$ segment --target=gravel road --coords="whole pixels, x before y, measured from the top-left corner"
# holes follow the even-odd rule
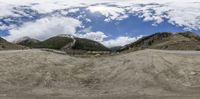
[[[171,51],[151,50],[151,49],[128,53],[111,56],[99,57],[92,57],[82,58],[59,54],[54,53],[37,49],[32,49],[28,50],[0,51],[0,99],[199,99],[200,94],[200,52],[196,51]]]

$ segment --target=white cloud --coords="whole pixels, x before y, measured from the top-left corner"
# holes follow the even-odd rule
[[[90,32],[83,34],[76,34],[76,36],[83,38],[85,38],[96,41],[101,43],[107,47],[111,48],[109,47],[123,46],[131,43],[143,37],[142,35],[141,35],[137,37],[120,36],[118,38],[114,39],[104,40],[109,37],[104,33],[99,31],[97,32]]]
[[[126,8],[130,11],[129,12],[134,14],[139,15],[140,18],[143,18],[144,21],[150,21],[154,22],[153,25],[156,25],[161,23],[166,19],[170,20],[168,22],[175,25],[183,27],[186,29],[192,30],[190,29],[196,30],[200,29],[200,9],[200,1],[199,3],[195,2],[179,2],[175,1],[177,2],[172,2],[160,4],[153,4],[149,5],[149,4],[142,6],[131,6]]]
[[[91,32],[84,34],[79,34],[78,36],[80,37],[89,39],[100,42],[103,42],[105,38],[109,37],[107,36],[102,32],[98,31],[99,32]]]
[[[0,12],[0,17],[5,16],[13,15],[13,12],[10,11],[12,11],[12,7],[14,7],[7,4],[0,2],[0,10],[1,14]]]
[[[87,9],[92,13],[98,12],[105,16],[106,17],[108,17],[104,20],[108,22],[112,20],[122,20],[128,17],[129,16],[125,15],[125,9],[116,7],[112,7],[103,5],[97,5],[93,6],[89,6]]]
[[[107,2],[111,2],[114,0],[0,0],[0,16],[5,16],[3,17],[7,16],[14,15],[13,11],[13,7],[17,7],[25,5],[27,6],[31,6],[31,9],[35,10],[40,13],[49,13],[53,11],[58,10],[69,8],[76,7],[84,7],[92,4],[99,3]],[[36,4],[34,5],[31,4]]]
[[[177,8],[169,12],[169,22],[173,24],[177,24],[175,25],[186,27],[184,28],[189,30],[193,29],[197,30],[199,29],[200,31],[200,12],[199,14],[200,10],[200,2],[198,3],[171,3],[170,5],[172,8],[175,7]]]
[[[95,0],[0,0],[0,18],[9,16],[18,17],[22,15],[12,12],[15,11],[14,7],[18,7],[22,5],[30,6],[31,10],[35,10],[39,13],[51,14],[51,12],[58,10],[64,9],[75,8],[66,12],[66,11],[60,12],[65,15],[70,12],[74,13],[79,10],[81,10],[76,7],[88,7],[87,9],[93,13],[98,12],[106,17],[105,21],[109,22],[113,20],[122,20],[127,18],[129,14],[136,15],[143,19],[143,21],[153,21],[152,25],[157,25],[161,23],[166,19],[167,19],[169,23],[179,26],[184,27],[188,30],[200,30],[200,1],[198,0],[152,0]],[[138,38],[136,37],[131,37],[123,36],[113,39],[105,41],[107,37],[104,33],[100,32],[92,32],[89,28],[82,31],[87,31],[87,33],[81,35],[76,33],[76,27],[79,27],[82,23],[78,20],[67,17],[48,17],[50,16],[38,19],[34,22],[28,22],[19,27],[13,24],[13,25],[8,26],[3,23],[0,23],[0,29],[10,29],[10,35],[4,38],[10,41],[24,36],[28,36],[42,40],[46,39],[46,38],[60,34],[71,34],[76,35],[98,41],[106,45],[111,47],[124,45],[134,41]],[[91,22],[91,20],[87,18],[84,14],[80,14],[77,19],[84,17],[87,22]],[[28,17],[23,11],[17,9],[17,12]],[[110,4],[110,6],[106,5],[100,3],[105,3]],[[95,6],[91,4],[99,4]],[[152,4],[156,2],[158,4]],[[116,5],[112,7],[111,5]],[[31,4],[35,3],[35,5]]]
[[[10,41],[12,41],[19,38],[26,36],[27,36],[41,40],[44,40],[50,37],[55,36],[61,34],[70,34],[74,35],[76,32],[76,28],[80,26],[81,26],[81,22],[75,19],[66,17],[47,17],[38,20],[34,22],[29,22],[22,25],[21,27],[12,29],[8,32],[10,32],[10,35],[5,37],[4,38]]]
[[[164,0],[160,1],[156,0],[154,1],[142,0],[140,1],[136,0],[133,2],[134,1],[127,3],[128,2],[123,2],[121,5],[121,2],[115,2],[116,6],[99,5],[91,6],[88,7],[88,10],[93,13],[97,12],[100,13],[106,17],[105,21],[109,22],[113,20],[122,20],[127,18],[129,16],[126,14],[130,14],[140,16],[138,17],[143,18],[143,21],[151,21],[153,22],[152,25],[157,25],[161,23],[165,20],[167,19],[169,23],[182,27],[183,27],[187,30],[200,30],[200,1],[196,0],[189,1],[173,0]],[[128,12],[128,13],[126,12],[127,10]],[[144,5],[139,5],[142,4]]]
[[[121,36],[115,39],[113,39],[101,42],[106,46],[109,47],[123,46],[127,44],[129,44],[136,41],[137,40],[143,37],[142,34],[141,36],[135,37]]]
[[[80,8],[74,8],[72,9],[71,9],[67,12],[71,13],[74,13],[80,10],[78,9]]]
[[[104,33],[99,31],[97,32],[90,32],[83,34],[76,34],[77,37],[85,38],[96,41],[101,43],[107,47],[111,48],[109,47],[123,46],[131,43],[143,37],[142,35],[141,35],[137,37],[136,37],[120,36],[115,39],[104,40],[109,37]]]
[[[168,19],[169,23],[185,27],[185,29],[196,29],[194,30],[200,29],[200,1],[198,0],[152,0],[101,0],[0,0],[0,19],[1,17],[12,16],[20,16],[20,15],[13,12],[14,11],[13,7],[18,7],[22,5],[30,6],[31,9],[36,11],[40,13],[50,13],[57,10],[66,9],[76,7],[88,7],[88,8],[92,13],[97,12],[98,12],[107,17],[107,18],[104,20],[108,22],[114,20],[122,20],[128,17],[126,11],[128,11],[133,14],[138,14],[145,21],[150,21],[154,22],[151,24],[156,25],[161,23],[165,20],[163,19]],[[102,5],[101,3],[113,4],[117,6],[112,6]],[[74,12],[78,10],[77,8],[76,8],[71,11]],[[90,6],[93,4],[100,4],[95,6]],[[157,5],[153,5],[152,3],[157,3]],[[142,6],[137,4],[145,4]],[[25,14],[21,11],[18,12]],[[35,5],[31,4],[35,3]],[[151,2],[151,5],[147,5],[150,4]],[[154,12],[151,11],[153,10]]]

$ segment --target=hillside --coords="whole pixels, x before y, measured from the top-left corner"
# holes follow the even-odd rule
[[[15,44],[11,43],[0,37],[0,50],[12,50],[21,49],[25,49],[25,47]]]
[[[44,41],[37,43],[33,46],[31,47],[36,48],[42,48],[57,49],[58,50],[65,46],[67,44],[73,41],[73,39],[65,37],[53,37],[51,38],[50,38]]]
[[[200,66],[199,68],[200,60],[200,52],[196,51],[172,51],[150,50],[145,50],[112,56],[102,57],[94,58],[96,57],[88,58],[73,57],[39,50],[31,49],[32,50],[4,51],[0,51],[0,98],[3,99],[199,99],[200,87]]]
[[[90,39],[79,38],[75,38],[76,40],[75,45],[71,48],[76,49],[84,50],[93,51],[108,51],[110,50],[103,45],[95,41],[89,40]]]
[[[146,48],[155,49],[172,50],[200,50],[200,36],[194,33],[190,32],[176,33],[172,33],[165,32],[161,33],[157,33],[149,36],[144,37],[133,43],[127,45],[120,51],[129,50],[129,51],[131,50],[136,51],[134,50],[148,49]]]
[[[63,35],[65,36],[61,35],[63,36],[56,36],[48,39],[44,41],[33,42],[33,40],[32,39],[24,40],[20,42],[16,43],[18,44],[32,48],[46,48],[60,50],[64,50],[68,49],[77,50],[94,51],[106,51],[110,50],[103,45],[95,41],[90,40],[86,39],[80,38],[75,37],[75,38],[67,36]],[[36,41],[35,39],[34,41]]]
[[[32,48],[30,47],[34,46],[34,44],[41,42],[39,40],[28,37],[21,37],[23,38],[19,38],[19,39],[14,41],[14,43],[17,43],[15,44],[26,46]]]

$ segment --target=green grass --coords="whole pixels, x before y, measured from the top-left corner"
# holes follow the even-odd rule
[[[41,42],[37,42],[37,43],[25,41],[19,44],[22,45],[27,46],[31,48],[46,48],[59,50],[65,46],[66,45],[74,41],[73,40],[72,38],[64,37],[53,37],[51,38]],[[81,38],[75,38],[76,40],[76,42],[72,49],[82,50],[91,51],[107,51],[110,50],[103,45],[95,41],[90,40]]]
[[[195,33],[187,32],[179,33],[175,33],[175,34],[167,32],[162,32],[164,33],[156,33],[152,35],[144,37],[135,42],[130,44],[124,47],[126,48],[123,49],[118,51],[124,51],[129,49],[134,50],[139,50],[148,48],[157,49],[164,49],[181,50],[196,50],[198,47],[200,43],[200,36],[196,35]]]
[[[74,49],[78,49],[90,51],[108,51],[110,50],[103,45],[95,41],[90,40],[81,38],[77,38],[79,39],[76,39],[76,42],[74,47],[72,48]]]
[[[58,49],[58,50],[65,46],[67,44],[73,41],[71,38],[63,37],[54,37],[52,38],[51,38],[41,42],[35,43],[32,42],[27,44],[24,44],[24,46],[27,46],[31,48],[45,48],[54,49]]]

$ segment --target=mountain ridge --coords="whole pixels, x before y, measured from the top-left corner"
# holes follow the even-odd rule
[[[110,48],[110,49],[106,47],[102,44],[95,41],[83,38],[75,37],[77,36],[63,34],[49,38],[43,41],[39,41],[39,40],[28,37],[23,37],[15,41],[16,44],[24,46],[31,48],[47,48],[51,49],[67,51],[67,50],[74,51],[72,50],[87,51],[110,51],[115,52],[130,51],[134,51],[146,49],[152,49],[171,50],[200,50],[200,37],[198,34],[191,32],[180,32],[176,33],[168,32],[159,32],[148,36],[146,36],[132,43],[128,44],[123,47]],[[2,39],[1,38],[1,42],[7,42],[6,40]]]
[[[26,49],[26,47],[19,45],[11,43],[4,39],[0,37],[0,50],[15,50],[22,49]]]
[[[131,50],[134,51],[146,49],[154,49],[171,50],[200,50],[200,36],[198,34],[191,32],[181,32],[177,33],[165,32],[158,32],[160,33],[151,34],[153,35],[146,36],[140,39],[135,42],[129,44],[125,46],[121,49],[119,51]]]
[[[17,43],[17,44],[25,46],[32,48],[46,48],[60,50],[77,50],[94,51],[110,51],[110,49],[106,47],[102,44],[95,41],[83,38],[79,38],[72,35],[60,34],[62,35],[55,36],[47,39],[43,41],[36,40],[39,42],[32,42],[36,39],[33,40],[33,39],[29,37],[25,37],[31,42],[27,42],[26,40],[20,40],[22,41]]]

